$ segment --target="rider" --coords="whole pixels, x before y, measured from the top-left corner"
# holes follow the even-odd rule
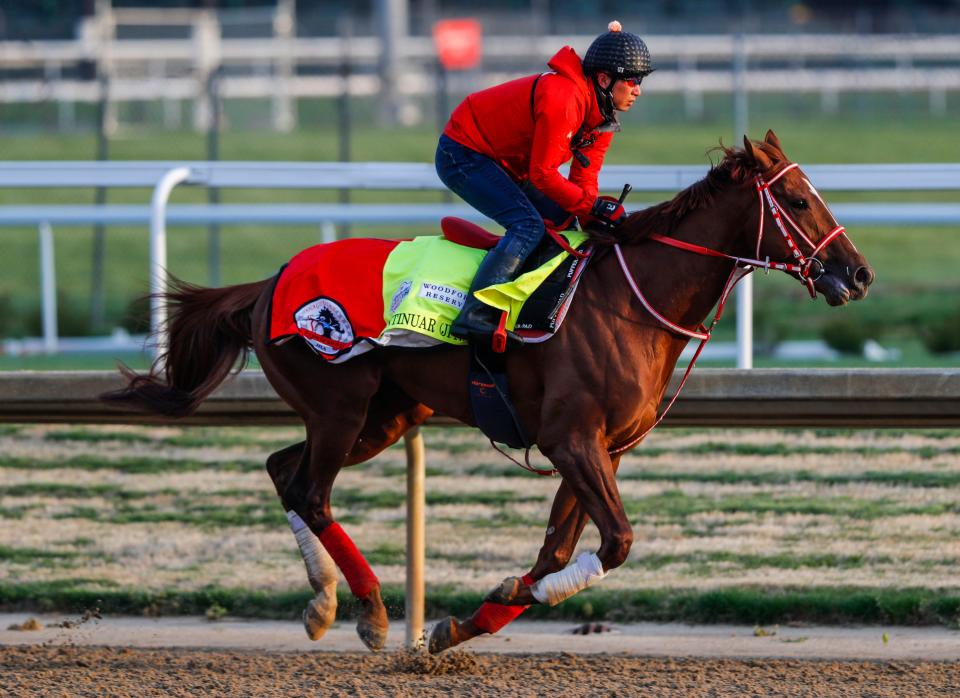
[[[624,209],[616,199],[598,196],[598,173],[614,132],[621,130],[614,111],[628,111],[641,92],[641,80],[653,70],[647,46],[638,35],[623,31],[619,22],[615,21],[590,45],[583,60],[567,45],[548,61],[549,72],[512,81],[469,95],[454,111],[439,140],[435,165],[440,179],[462,199],[506,229],[503,238],[481,263],[464,306],[452,327],[452,334],[462,338],[490,335],[496,329],[498,311],[474,298],[473,290],[512,280],[545,233],[545,223],[557,228],[568,227],[571,215],[614,227],[624,217]],[[573,157],[569,178],[565,178],[557,169]]]

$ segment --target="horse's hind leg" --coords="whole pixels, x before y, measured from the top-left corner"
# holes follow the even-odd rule
[[[324,427],[312,421],[307,425],[308,435],[306,456],[283,496],[300,520],[293,519],[295,529],[300,525],[305,525],[314,533],[344,575],[351,591],[361,604],[361,614],[357,626],[357,632],[363,642],[372,650],[379,650],[385,645],[388,627],[387,614],[380,595],[380,583],[367,562],[343,528],[334,519],[330,505],[330,499],[333,482],[341,467],[343,458],[352,444],[356,434],[350,434],[350,440],[346,441],[335,422]]]
[[[290,486],[306,453],[307,442],[303,441],[276,452],[267,459],[266,467],[288,515],[307,573],[308,580],[316,595],[308,604],[302,615],[306,634],[313,640],[319,640],[335,621],[337,602],[336,592],[338,579],[336,565],[319,540],[294,512],[292,506],[284,498],[284,494]],[[408,429],[425,421],[432,411],[414,401],[388,381],[384,381],[371,401],[365,422],[347,458],[347,465],[363,462],[373,457],[398,440]]]
[[[305,631],[311,640],[319,640],[334,623],[337,609],[337,588],[338,578],[336,565],[315,534],[307,527],[284,499],[283,495],[296,473],[306,453],[306,442],[302,441],[272,454],[267,460],[266,467],[284,506],[306,568],[308,581],[315,593],[315,597],[308,604],[302,615]]]
[[[343,365],[330,366],[320,363],[304,344],[291,342],[278,347],[257,348],[265,374],[278,393],[304,419],[307,433],[307,442],[296,471],[279,493],[284,503],[294,514],[288,514],[295,532],[305,525],[314,533],[344,575],[354,595],[359,599],[362,609],[357,629],[362,641],[373,650],[381,649],[385,643],[388,626],[386,611],[381,598],[379,581],[349,536],[334,520],[330,506],[331,491],[336,476],[345,463],[366,421],[368,407],[380,384],[381,372],[375,362],[359,357]]]

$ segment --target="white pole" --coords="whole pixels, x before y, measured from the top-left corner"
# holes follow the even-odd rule
[[[324,221],[321,225],[321,239],[322,243],[329,243],[337,241],[337,235],[336,226],[330,221]]]
[[[381,80],[381,89],[377,100],[381,110],[380,118],[382,123],[389,125],[404,123],[404,96],[400,90],[399,83],[406,74],[406,57],[409,26],[409,0],[377,0],[374,5],[374,9],[381,46],[379,61],[379,76]]]
[[[155,356],[159,357],[167,347],[166,308],[160,295],[167,290],[167,252],[165,218],[166,214],[166,206],[173,189],[191,176],[191,170],[187,167],[179,167],[170,170],[163,176],[154,189],[151,204],[150,249],[151,311],[151,331],[155,339]]]
[[[295,63],[292,41],[295,36],[296,0],[278,0],[275,12],[273,26],[275,42],[279,43],[279,50],[275,64],[273,104],[273,128],[281,132],[290,132],[296,125],[296,113],[295,106],[291,93],[291,83],[295,73]]]
[[[737,368],[748,369],[753,368],[753,275],[749,274],[741,280],[737,288]]]
[[[56,280],[54,245],[51,226],[48,222],[42,221],[39,226],[40,269],[41,281],[43,340],[45,354],[55,354],[58,349],[58,338]]]
[[[425,457],[423,436],[418,427],[414,427],[406,433],[404,438],[407,462],[407,560],[405,606],[406,626],[406,646],[413,647],[418,645],[423,634],[425,597],[424,586],[425,551]]]
[[[740,281],[737,290],[737,367],[743,369],[753,368],[753,279],[751,274]],[[740,32],[734,39],[733,78],[734,100],[734,143],[739,143],[748,130],[748,97],[746,81],[747,65],[747,49],[744,35]]]
[[[194,130],[204,131],[209,127],[213,112],[207,88],[207,83],[210,75],[221,62],[221,29],[216,13],[210,9],[195,13],[192,32],[194,72],[196,80],[196,93],[194,99]]]

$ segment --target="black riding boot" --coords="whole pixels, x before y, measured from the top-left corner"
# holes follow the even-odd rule
[[[463,339],[468,339],[472,336],[490,336],[496,331],[502,312],[474,298],[474,291],[511,280],[517,275],[524,259],[501,249],[500,244],[486,255],[480,265],[471,285],[466,301],[460,313],[452,325],[451,331],[454,336]]]

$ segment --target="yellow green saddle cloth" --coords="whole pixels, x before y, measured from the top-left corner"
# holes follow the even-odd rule
[[[384,328],[379,339],[381,344],[398,344],[390,341],[392,336],[412,332],[425,336],[424,344],[435,344],[429,339],[460,345],[467,343],[451,335],[450,327],[465,302],[470,285],[479,265],[487,251],[463,246],[440,237],[428,236],[402,242],[388,255],[383,271]],[[562,251],[542,265],[521,275],[512,281],[477,290],[475,294],[478,299],[498,309],[508,311],[506,328],[513,331],[524,303],[552,272],[569,256]],[[586,240],[587,234],[577,231],[566,231],[561,233],[574,250]],[[407,336],[404,345],[414,345]]]

